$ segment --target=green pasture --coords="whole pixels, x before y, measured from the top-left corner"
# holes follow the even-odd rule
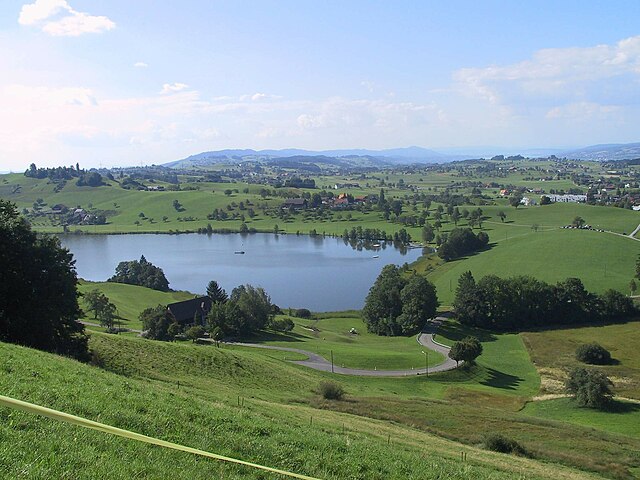
[[[605,372],[612,380],[614,384],[614,392],[618,395],[640,400],[640,351],[638,347],[640,340],[640,322],[636,320],[626,323],[568,328],[551,329],[521,334],[537,367],[545,369],[553,380],[564,381],[563,372],[578,366],[586,366],[575,359],[575,352],[578,346],[586,343],[597,342],[611,352],[613,360],[611,365],[593,367]]]
[[[555,420],[585,427],[633,437],[640,438],[640,403],[615,400],[608,411],[599,411],[591,409],[577,407],[574,401],[568,397],[552,400],[528,402],[526,406],[522,411],[523,414],[538,417],[547,420]]]
[[[194,298],[194,294],[182,291],[163,292],[139,286],[107,282],[92,282],[81,280],[78,286],[79,293],[83,294],[95,289],[100,290],[117,308],[117,320],[123,326],[138,329],[142,328],[139,318],[140,313],[147,308],[154,307],[159,304],[165,305]],[[79,302],[85,313],[83,320],[90,322],[97,322],[85,303],[81,296]]]
[[[440,301],[444,305],[451,305],[455,295],[458,279],[462,273],[470,270],[477,279],[489,274],[493,274],[503,277],[518,275],[530,275],[541,280],[553,283],[572,277],[580,278],[588,290],[599,293],[611,288],[627,293],[629,281],[633,278],[635,261],[640,251],[640,243],[625,237],[599,232],[583,230],[559,229],[550,231],[524,231],[518,236],[514,235],[504,239],[490,238],[492,248],[465,258],[441,264],[429,273],[427,278],[435,283]],[[423,260],[418,260],[418,269]]]

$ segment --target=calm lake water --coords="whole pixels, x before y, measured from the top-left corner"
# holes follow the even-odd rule
[[[215,280],[229,293],[236,285],[247,284],[263,287],[274,303],[282,307],[308,308],[314,311],[330,311],[362,308],[366,295],[384,265],[411,263],[421,255],[421,248],[402,252],[388,243],[369,251],[365,248],[355,249],[340,239],[290,235],[254,234],[247,235],[231,234],[132,235],[68,235],[60,237],[62,244],[74,254],[78,275],[86,280],[103,281],[112,276],[118,263],[122,261],[139,259],[142,254],[155,265],[163,269],[172,289],[204,293],[209,280]],[[245,251],[244,255],[233,253],[240,250]]]

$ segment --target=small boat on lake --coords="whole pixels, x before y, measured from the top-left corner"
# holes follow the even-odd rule
[[[379,255],[374,255],[373,257],[374,259],[379,258]]]
[[[234,254],[245,254],[245,251],[239,250],[240,251],[235,251]]]

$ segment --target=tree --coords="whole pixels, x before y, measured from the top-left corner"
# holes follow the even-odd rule
[[[172,337],[169,333],[169,327],[174,321],[173,317],[165,306],[161,305],[157,305],[156,307],[151,307],[146,309],[140,313],[139,318],[146,333],[146,338],[157,340],[162,340],[167,341],[172,339]]]
[[[585,225],[585,221],[582,217],[578,216],[577,216],[573,219],[572,224],[573,227],[579,228],[583,227]]]
[[[580,345],[576,350],[576,357],[579,361],[590,364],[601,365],[605,365],[611,363],[611,356],[610,352],[597,343],[593,342],[592,343]]]
[[[161,291],[169,291],[169,283],[164,274],[161,268],[155,266],[142,255],[139,261],[128,261],[120,262],[116,268],[115,275],[108,279],[107,282],[112,282],[138,285]]]
[[[116,314],[117,310],[116,306],[107,300],[107,301],[102,307],[99,312],[98,317],[101,326],[108,329],[112,329],[114,325],[114,321],[116,318]]]
[[[500,221],[504,223],[505,219],[507,216],[505,212],[501,210],[497,213],[497,216],[502,220]]]
[[[542,195],[540,201],[540,205],[548,205],[552,203],[550,197],[546,196],[547,195]]]
[[[172,204],[174,209],[179,212],[181,212],[185,210],[177,199],[174,199]]]
[[[98,289],[94,289],[82,295],[87,306],[88,310],[93,312],[94,316],[94,319],[97,319],[100,312],[109,301],[109,299]]]
[[[425,243],[429,243],[433,241],[435,237],[434,230],[431,224],[430,223],[426,223],[423,228],[422,231],[422,238]]]
[[[195,343],[198,339],[203,337],[205,334],[205,328],[200,325],[194,325],[187,329],[185,333],[186,337],[191,340]]]
[[[78,303],[77,280],[73,257],[67,249],[62,248],[57,238],[37,235],[19,214],[15,204],[0,199],[0,341],[9,342],[73,357],[83,360],[88,359],[88,345],[83,326],[76,321],[82,315]]]
[[[464,361],[468,365],[475,365],[475,359],[482,354],[483,349],[481,344],[476,337],[469,336],[460,341],[454,343],[449,352],[449,357],[456,361],[457,366],[460,361]]]
[[[230,301],[234,303],[243,319],[245,326],[245,331],[238,332],[241,334],[247,334],[253,331],[265,328],[270,322],[273,316],[273,306],[270,298],[261,287],[254,287],[247,284],[234,288],[230,297]]]
[[[213,303],[222,303],[226,302],[228,298],[227,294],[223,288],[214,280],[213,280],[208,283],[206,290],[207,295]]]
[[[565,384],[566,391],[575,397],[576,402],[579,406],[597,409],[604,409],[610,404],[612,397],[612,393],[611,389],[612,383],[609,379],[603,372],[581,368],[577,368],[572,370]]]
[[[422,330],[426,324],[427,320],[435,316],[439,303],[437,298],[435,286],[420,275],[413,275],[402,289],[400,293],[400,297],[402,305],[402,312],[395,321],[399,326],[403,335],[408,335],[413,334]]]
[[[370,290],[366,298],[364,307],[362,311],[363,319],[367,325],[368,331],[382,335],[396,335],[400,333],[401,329],[396,325],[395,320],[402,312],[401,290],[405,285],[405,281],[401,276],[398,269],[395,265],[385,265]]]
[[[519,205],[520,205],[523,198],[522,194],[518,193],[514,193],[509,199],[509,204],[517,209]]]
[[[452,212],[450,215],[451,220],[453,221],[456,226],[457,226],[458,222],[461,217],[461,215],[458,208],[456,207]]]
[[[629,288],[632,296],[635,295],[635,294],[637,290],[637,285],[634,279],[632,279],[629,284]]]

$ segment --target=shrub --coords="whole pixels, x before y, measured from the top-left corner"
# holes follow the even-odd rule
[[[527,453],[524,447],[516,441],[497,433],[493,433],[486,436],[483,443],[485,448],[489,450],[501,453],[515,454],[517,455],[526,456]]]
[[[584,344],[579,346],[576,351],[576,358],[580,361],[588,364],[601,365],[609,364],[611,361],[611,355],[609,351],[597,343],[593,342],[594,343]]]
[[[270,326],[272,330],[276,331],[285,332],[290,332],[294,327],[294,322],[289,318],[275,318],[270,322]]]
[[[599,409],[605,409],[610,403],[612,396],[611,388],[612,384],[608,377],[604,373],[594,370],[588,370],[584,368],[576,368],[570,374],[565,385],[568,392],[573,395],[578,405],[585,407]]]
[[[297,309],[295,312],[295,316],[299,318],[310,318],[311,316],[311,311],[305,308],[300,308],[302,309]]]
[[[341,400],[344,396],[345,393],[343,387],[339,384],[334,382],[328,381],[321,382],[319,387],[319,391],[323,398],[331,400]]]

